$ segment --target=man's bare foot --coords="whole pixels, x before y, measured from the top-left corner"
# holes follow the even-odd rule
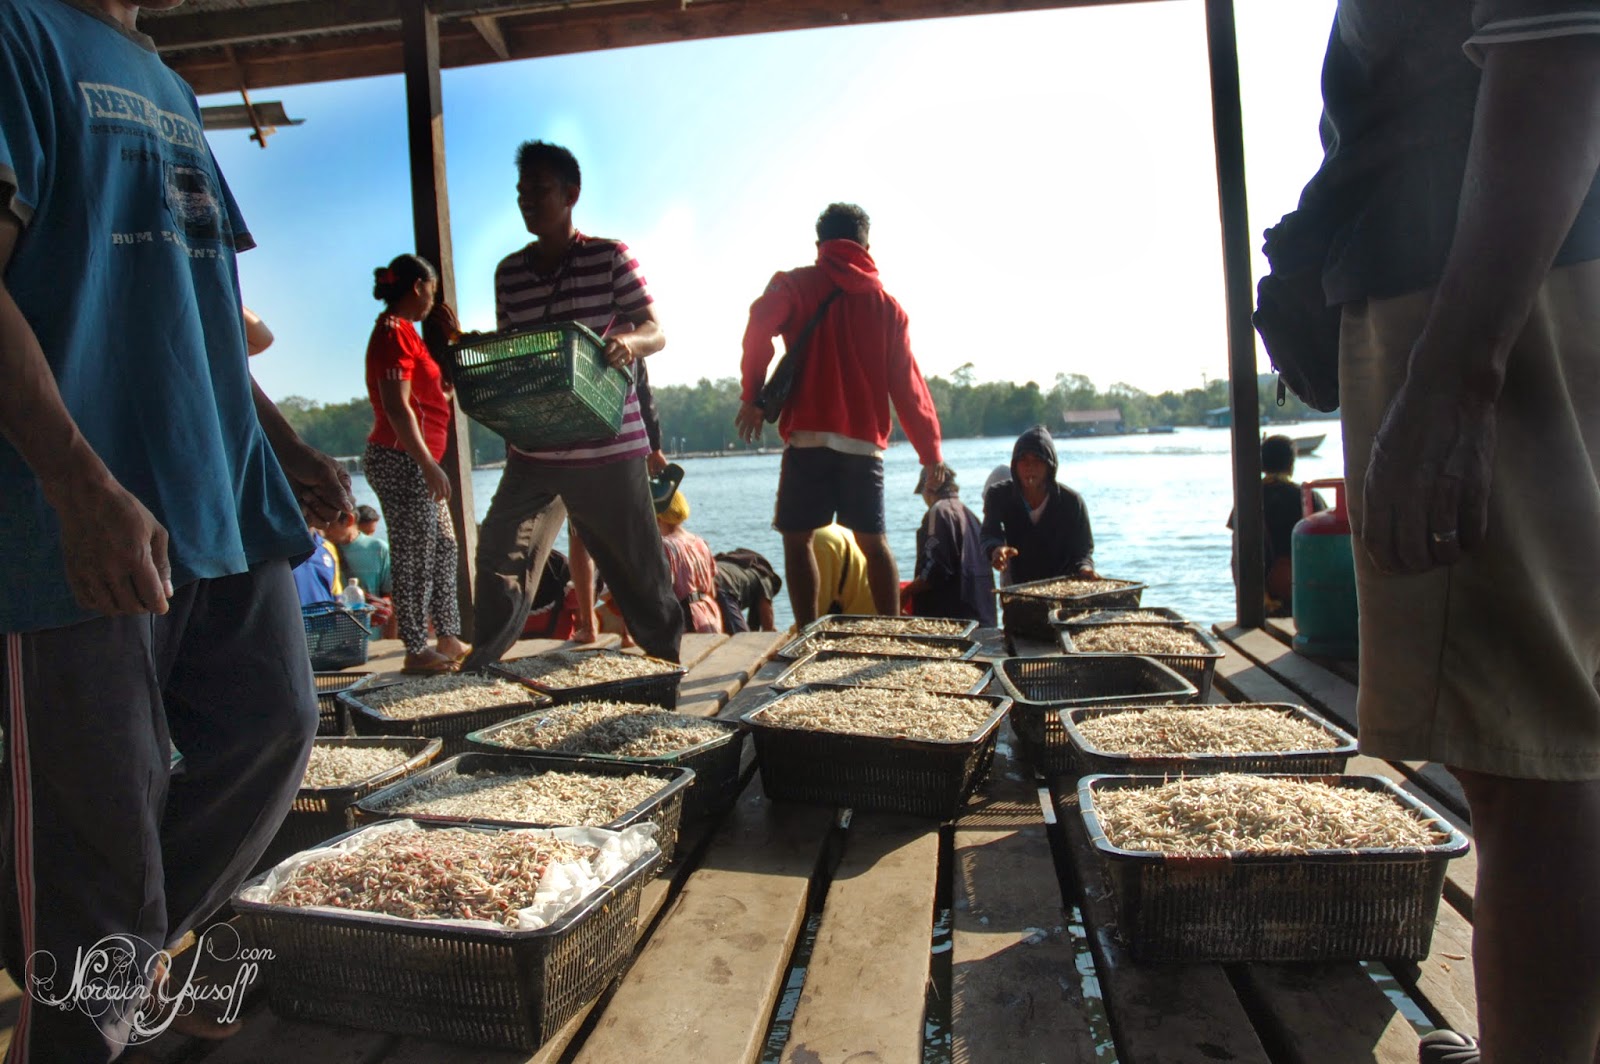
[[[579,643],[591,643],[595,641],[596,637],[595,629],[592,623],[586,626],[575,626],[572,635],[572,641]]]

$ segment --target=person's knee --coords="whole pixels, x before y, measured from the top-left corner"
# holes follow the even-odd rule
[[[867,559],[892,558],[892,554],[887,534],[858,533],[853,537]]]

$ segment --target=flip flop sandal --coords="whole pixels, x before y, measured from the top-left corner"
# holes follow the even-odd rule
[[[1477,1040],[1452,1030],[1441,1029],[1424,1036],[1419,1043],[1419,1064],[1478,1064],[1480,1056]]]
[[[420,676],[449,674],[459,672],[461,668],[461,662],[450,658],[442,658],[430,664],[404,667],[400,670],[401,675]]]

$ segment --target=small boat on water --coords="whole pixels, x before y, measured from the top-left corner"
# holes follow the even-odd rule
[[[1313,436],[1292,438],[1295,453],[1297,457],[1303,457],[1312,454],[1324,441],[1326,434]]]

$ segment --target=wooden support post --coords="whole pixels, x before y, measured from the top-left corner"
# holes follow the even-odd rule
[[[1232,0],[1205,0],[1216,162],[1223,249],[1228,336],[1237,580],[1237,615],[1240,626],[1255,628],[1264,624],[1265,561],[1255,334],[1251,319],[1253,304],[1249,225],[1247,211],[1239,68]]]
[[[453,307],[457,305],[447,197],[438,21],[427,0],[406,0],[401,11],[415,242],[417,253],[436,265],[439,272],[439,297]],[[452,484],[450,505],[458,546],[458,592],[465,638],[472,638],[472,576],[477,534],[471,477],[473,460],[466,416],[453,404],[455,414],[450,441],[443,463]]]

